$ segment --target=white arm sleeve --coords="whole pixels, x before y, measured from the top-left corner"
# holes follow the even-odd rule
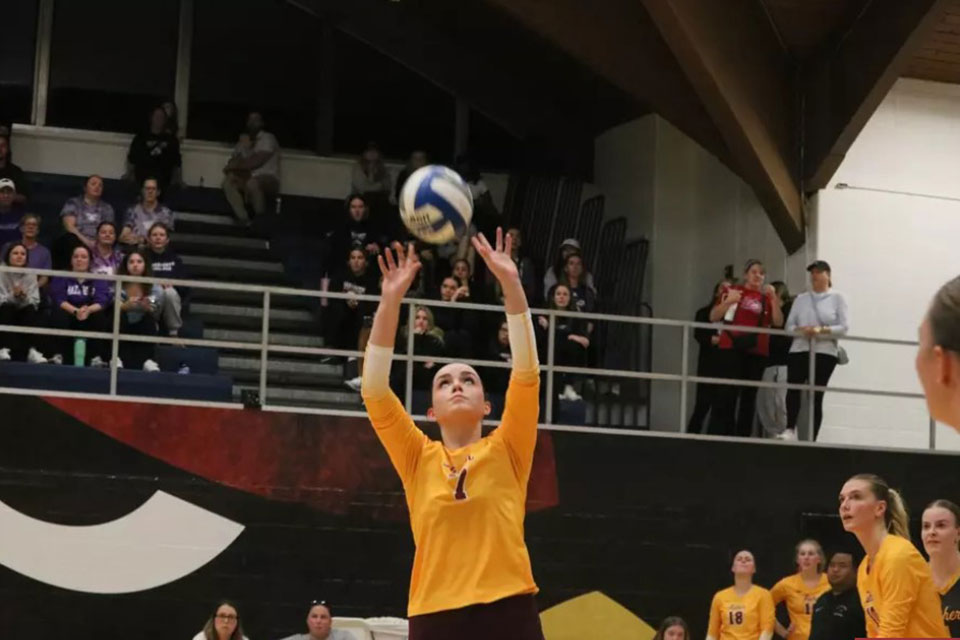
[[[513,370],[517,372],[538,372],[539,366],[534,329],[531,313],[529,309],[521,314],[508,314],[507,318],[509,339],[511,351]]]
[[[361,387],[362,397],[376,397],[385,395],[389,390],[389,378],[393,349],[388,347],[379,346],[368,342],[365,353]]]

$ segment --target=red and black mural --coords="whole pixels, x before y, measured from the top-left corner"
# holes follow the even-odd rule
[[[3,395],[0,404],[0,636],[14,638],[160,638],[189,637],[201,628],[213,600],[225,596],[239,601],[249,636],[268,639],[301,630],[306,601],[328,599],[342,616],[404,615],[413,547],[400,483],[366,420],[354,418]],[[817,535],[827,546],[842,533],[834,517],[837,491],[845,478],[858,471],[878,472],[903,489],[915,510],[934,497],[960,498],[954,455],[878,452],[674,438],[541,431],[528,495],[527,536],[543,609],[598,590],[654,626],[664,615],[683,614],[701,635],[711,594],[727,582],[730,553],[745,546],[756,551],[760,583],[768,585],[791,571],[791,547],[801,535]]]

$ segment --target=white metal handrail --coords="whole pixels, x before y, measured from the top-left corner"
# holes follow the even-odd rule
[[[917,341],[860,336],[832,335],[810,337],[809,356],[810,369],[807,383],[770,382],[690,375],[688,368],[691,331],[700,328],[718,330],[729,326],[723,324],[645,317],[532,308],[532,314],[549,317],[547,360],[541,367],[546,373],[546,424],[552,424],[554,374],[559,373],[680,383],[680,432],[685,431],[688,400],[686,387],[692,383],[800,390],[805,391],[812,408],[815,393],[823,391],[917,399],[924,395],[913,392],[819,386],[815,384],[815,344],[817,340],[852,341],[895,346],[917,346]],[[117,395],[117,357],[120,341],[137,342],[260,352],[259,386],[261,407],[268,408],[268,387],[269,357],[271,353],[327,356],[358,357],[364,355],[357,350],[275,344],[270,341],[270,311],[273,297],[281,296],[378,302],[379,296],[282,287],[154,277],[149,278],[39,269],[17,268],[0,265],[0,274],[10,272],[56,277],[82,278],[117,283],[129,282],[255,293],[261,294],[261,317],[260,340],[255,342],[131,335],[120,333],[120,286],[113,286],[113,319],[111,333],[2,325],[0,331],[17,333],[107,340],[111,341],[110,396]],[[557,317],[571,317],[598,321],[677,328],[681,330],[681,365],[679,374],[555,365],[556,347],[554,337]],[[394,353],[394,359],[404,361],[406,368],[405,406],[412,411],[412,371],[415,362],[462,362],[481,368],[509,368],[510,364],[499,361],[414,355],[413,350],[413,331],[408,331],[404,353]],[[402,302],[408,306],[407,323],[412,327],[416,306],[441,307],[488,312],[504,313],[503,306],[470,302],[448,302],[432,299],[408,298]],[[737,325],[734,330],[741,332],[798,337],[795,333],[779,329]],[[803,439],[812,440],[814,415],[811,409]],[[935,446],[935,425],[930,420],[929,448]]]

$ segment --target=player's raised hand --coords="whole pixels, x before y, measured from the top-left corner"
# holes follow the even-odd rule
[[[488,268],[502,285],[508,281],[519,280],[519,275],[516,263],[512,260],[512,237],[508,234],[505,239],[502,229],[498,227],[496,234],[496,247],[492,247],[482,233],[478,233],[471,240],[474,247],[484,261]]]
[[[382,254],[378,256],[378,263],[383,277],[381,287],[381,293],[383,297],[393,300],[398,300],[402,299],[412,284],[421,266],[419,259],[411,242],[405,251],[401,243],[395,242],[392,249],[388,246]]]

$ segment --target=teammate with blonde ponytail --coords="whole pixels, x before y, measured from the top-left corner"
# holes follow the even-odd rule
[[[839,497],[839,512],[844,529],[857,537],[866,554],[859,567],[857,585],[866,618],[868,638],[950,638],[949,633],[943,621],[940,609],[940,597],[933,583],[930,568],[910,540],[907,512],[900,494],[878,476],[871,474],[857,474],[844,484]]]

